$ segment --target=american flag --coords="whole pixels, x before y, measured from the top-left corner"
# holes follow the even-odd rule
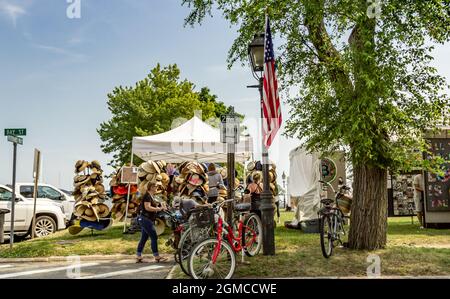
[[[278,88],[275,69],[275,63],[272,39],[270,29],[269,18],[266,16],[265,44],[264,61],[263,88],[263,99],[262,103],[263,115],[263,137],[266,148],[269,148],[272,143],[275,136],[281,125],[282,121],[280,102],[278,92]]]

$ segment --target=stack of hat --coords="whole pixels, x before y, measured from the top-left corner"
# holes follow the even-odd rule
[[[169,181],[169,176],[165,173],[166,162],[162,160],[156,161],[149,160],[141,164],[138,169],[138,178],[139,182],[138,189],[141,194],[145,194],[147,190],[148,183],[153,182],[160,182],[161,184],[157,190],[157,194],[165,195]]]
[[[139,200],[136,195],[138,189],[136,184],[132,184],[129,186],[120,182],[122,173],[122,167],[113,174],[110,183],[111,188],[112,186],[112,198],[113,206],[111,210],[112,216],[115,220],[122,221],[124,219],[126,212],[127,199],[129,198],[128,210],[128,214],[130,217],[135,213],[137,208],[139,205]],[[130,187],[130,194],[128,197],[128,187]]]
[[[276,165],[272,162],[269,166],[269,184],[270,190],[274,198],[278,193],[278,189],[276,181],[277,177],[276,170]],[[247,179],[249,178],[253,178],[254,175],[258,173],[261,178],[261,182],[263,182],[262,164],[259,160],[255,162],[251,161],[247,166],[247,170],[248,174]]]
[[[109,215],[109,209],[107,205],[103,203],[107,196],[103,185],[102,170],[99,162],[94,160],[90,163],[84,160],[80,160],[76,162],[75,168],[74,187],[73,194],[75,198],[74,215],[89,221],[97,221]]]
[[[181,196],[198,197],[202,197],[206,196],[209,190],[208,183],[208,179],[205,168],[197,162],[190,161],[182,163],[179,167],[180,175],[174,179],[178,185],[179,191]]]

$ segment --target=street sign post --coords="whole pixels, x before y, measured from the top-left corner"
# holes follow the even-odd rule
[[[234,199],[235,164],[235,158],[236,144],[238,144],[240,140],[240,120],[238,116],[234,111],[234,107],[230,107],[230,112],[227,114],[221,116],[220,135],[221,142],[227,144],[227,163],[228,169],[227,178],[227,194],[228,199]],[[226,216],[228,223],[232,223],[232,201],[227,206],[227,214]]]
[[[23,138],[15,136],[13,136],[9,135],[8,137],[7,135],[7,139],[10,143],[11,142],[15,144],[18,144],[23,145]]]
[[[4,132],[5,136],[26,136],[26,128],[7,128],[3,130],[5,131]]]
[[[17,136],[26,136],[26,128],[6,128],[4,131],[5,135],[8,141],[13,143],[13,168],[12,187],[11,210],[11,216],[10,239],[10,249],[14,248],[13,247],[14,239],[14,233],[15,211],[15,203],[16,197],[15,192],[16,188],[16,171],[17,149],[17,144],[23,145],[23,138]]]
[[[40,162],[41,153],[39,149],[35,149],[34,160],[33,168],[34,180],[34,186],[33,195],[34,203],[33,212],[32,227],[32,231],[31,238],[33,239],[35,236],[36,215],[36,209],[37,193],[39,176]]]

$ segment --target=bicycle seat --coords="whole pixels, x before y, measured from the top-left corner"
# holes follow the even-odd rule
[[[322,204],[327,205],[331,205],[334,201],[334,200],[327,198],[323,199],[321,201]]]
[[[239,203],[234,206],[234,210],[238,212],[250,211],[251,207],[251,203]]]

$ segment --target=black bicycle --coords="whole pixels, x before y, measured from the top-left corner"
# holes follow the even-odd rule
[[[322,253],[325,258],[329,258],[333,253],[333,249],[339,245],[344,246],[344,243],[340,237],[346,235],[345,228],[345,219],[349,219],[349,217],[345,216],[339,205],[339,201],[346,196],[346,191],[350,189],[350,188],[344,185],[336,192],[330,183],[323,181],[319,181],[319,182],[328,186],[332,189],[335,194],[335,199],[326,198],[321,200],[322,207],[319,211],[320,229],[320,237]]]

